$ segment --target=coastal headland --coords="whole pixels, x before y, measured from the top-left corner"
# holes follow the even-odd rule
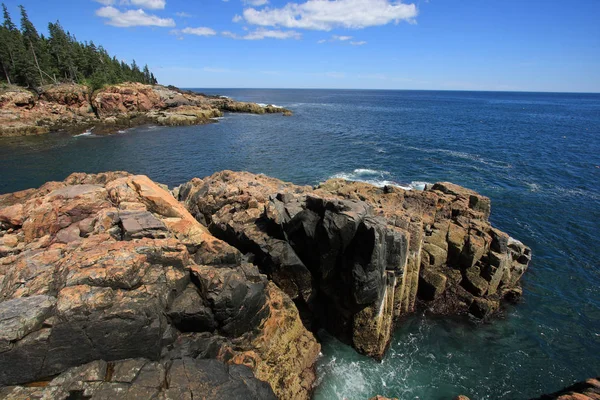
[[[67,83],[43,86],[35,91],[12,85],[0,86],[0,137],[38,135],[56,131],[65,131],[77,134],[92,130],[96,134],[107,134],[116,133],[120,130],[146,124],[173,126],[198,125],[214,122],[226,112],[235,112],[259,114],[278,113],[287,116],[293,114],[290,110],[270,105],[262,106],[255,103],[241,102],[222,96],[209,96],[172,87],[129,82],[106,86],[93,92],[88,86],[72,83]]]

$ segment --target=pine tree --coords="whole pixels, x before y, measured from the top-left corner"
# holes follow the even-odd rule
[[[15,54],[17,41],[19,40],[19,33],[17,27],[12,21],[6,5],[2,2],[3,15],[4,21],[2,27],[0,27],[0,64],[2,64],[2,71],[5,77],[6,81],[10,84],[16,73],[16,67]]]
[[[23,47],[19,55],[20,62],[19,69],[22,70],[23,78],[28,86],[36,86],[39,84],[44,84],[44,77],[37,57],[36,50],[39,46],[40,37],[35,27],[29,19],[25,9],[22,5],[19,6],[21,13],[21,28]]]
[[[12,21],[6,5],[2,4],[4,21],[0,28],[0,80],[33,88],[51,82],[78,82],[86,84],[96,89],[106,84],[114,84],[126,81],[132,81],[155,84],[156,80],[146,64],[142,71],[134,60],[131,66],[108,53],[102,46],[96,46],[94,42],[80,42],[57,22],[48,24],[48,37],[40,34],[30,20],[24,7],[20,6],[21,16],[21,30]]]
[[[145,84],[152,84],[151,76],[150,73],[148,65],[146,64],[143,69],[144,81]]]
[[[49,37],[48,41],[49,47],[49,51],[52,57],[52,60],[56,67],[58,75],[63,79],[70,81],[75,81],[76,77],[72,53],[72,44],[69,36],[64,30],[58,21],[54,24],[50,23],[48,27],[49,33]]]

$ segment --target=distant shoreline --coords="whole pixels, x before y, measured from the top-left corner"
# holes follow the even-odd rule
[[[241,88],[211,87],[187,87],[180,89],[189,91],[226,90],[301,90],[324,91],[374,91],[397,92],[438,92],[485,93],[528,94],[535,94],[578,95],[600,95],[600,92],[563,92],[547,91],[505,90],[475,90],[453,89],[403,89],[363,88],[365,89],[357,88],[288,88],[248,87]]]
[[[138,83],[126,83],[106,86],[96,91],[85,85],[67,83],[45,86],[36,91],[13,85],[0,86],[0,137],[31,136],[60,131],[78,134],[91,130],[96,134],[112,134],[124,129],[150,124],[165,126],[183,126],[213,123],[226,112],[240,112],[257,114],[278,113],[287,116],[293,115],[291,111],[281,107],[247,102],[239,102],[224,96],[206,95],[176,88],[172,86],[150,85]]]

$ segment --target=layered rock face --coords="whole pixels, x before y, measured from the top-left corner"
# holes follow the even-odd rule
[[[30,386],[14,386],[0,388],[0,398],[8,400],[39,399],[53,399],[58,400],[79,399],[203,399],[228,400],[233,398],[240,399],[277,399],[268,383],[256,379],[248,367],[236,365],[228,365],[216,360],[184,358],[165,362],[156,362],[141,358],[132,359],[114,362],[96,361],[70,369],[49,381]]]
[[[195,179],[177,189],[175,193],[197,219],[207,226],[214,235],[254,258],[254,263],[297,304],[306,326],[312,329],[323,327],[362,353],[378,358],[382,357],[390,340],[394,324],[400,317],[414,311],[418,301],[433,312],[445,314],[468,313],[484,319],[497,311],[502,299],[516,300],[521,292],[518,283],[530,260],[530,249],[489,224],[490,201],[485,197],[453,184],[439,183],[422,192],[408,191],[393,187],[379,188],[364,183],[330,180],[316,188],[297,186],[260,175],[224,171],[204,179]]]
[[[0,136],[17,136],[41,134],[59,130],[79,132],[93,128],[95,133],[114,133],[119,130],[147,123],[172,126],[193,125],[214,122],[214,118],[222,116],[224,112],[242,112],[259,114],[274,113],[291,114],[289,110],[272,106],[262,107],[254,103],[238,102],[231,99],[182,91],[176,88],[136,83],[126,83],[109,86],[93,93],[87,86],[74,84],[61,84],[42,88],[39,95],[13,85],[0,90]]]
[[[321,347],[305,328],[291,299],[263,275],[236,249],[211,235],[170,193],[144,176],[132,176],[122,171],[95,175],[73,174],[63,182],[49,182],[40,188],[0,196],[0,387],[42,380],[60,374],[44,388],[12,387],[1,392],[16,399],[47,395],[53,398],[78,398],[82,396],[113,398],[114,394],[149,397],[160,394],[166,398],[189,398],[199,393],[214,393],[209,398],[268,398],[274,394],[279,398],[308,399],[315,376],[312,368]],[[215,358],[229,364],[240,364],[245,368],[203,363],[205,358]],[[98,360],[83,372],[68,370]]]
[[[90,102],[89,91],[86,86],[73,84],[65,84],[47,88],[40,96],[32,92],[15,86],[11,86],[5,89],[0,89],[0,136],[18,136],[44,134],[50,131],[73,126],[82,129],[92,126],[97,120]]]

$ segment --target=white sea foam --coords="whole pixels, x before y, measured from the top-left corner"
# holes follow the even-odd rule
[[[76,135],[73,136],[76,137],[91,136],[93,133],[91,128],[90,130],[88,130],[80,134]]]
[[[431,185],[431,183],[422,181],[412,181],[410,184],[411,189],[419,191],[423,191],[429,185]]]
[[[349,173],[339,173],[335,174],[330,178],[338,178],[350,181],[356,181],[368,183],[378,187],[393,186],[401,188],[405,190],[415,190],[422,191],[430,183],[419,181],[413,181],[408,184],[403,184],[391,179],[390,180],[392,174],[388,171],[383,171],[365,168],[359,168]]]
[[[282,108],[284,107],[273,104],[259,103],[257,103],[259,106],[264,108],[269,106],[273,108]]]
[[[220,96],[219,97],[219,98],[226,99],[231,99],[229,98],[231,97],[222,95]]]

